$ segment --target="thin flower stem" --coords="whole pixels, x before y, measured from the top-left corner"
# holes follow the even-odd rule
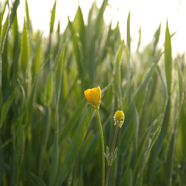
[[[99,113],[98,109],[95,109],[96,111],[97,118],[99,126],[100,133],[101,139],[102,153],[102,186],[106,185],[105,184],[105,157],[104,152],[105,154],[104,147],[104,140],[102,126]]]
[[[114,150],[117,137],[119,126],[118,124],[115,132],[115,134],[114,139],[112,147],[112,151],[111,152],[115,151]]]
[[[114,138],[111,152],[112,154],[114,151],[115,145],[117,137],[119,126],[118,124],[116,129]],[[105,186],[108,186],[109,177],[111,166],[112,165],[108,165],[107,174],[106,182]]]

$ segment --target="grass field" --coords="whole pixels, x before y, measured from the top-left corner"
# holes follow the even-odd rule
[[[99,110],[103,131],[105,147],[106,152],[106,145],[111,149],[116,128],[113,117],[116,110],[122,110],[125,114],[125,120],[123,126],[119,129],[116,144],[118,150],[116,158],[112,165],[109,180],[109,186],[186,186],[186,101],[185,90],[186,65],[184,55],[177,55],[173,60],[172,55],[171,39],[175,33],[169,33],[168,20],[166,30],[161,30],[161,23],[148,45],[142,49],[141,45],[141,29],[139,33],[139,39],[138,46],[135,52],[131,52],[130,17],[129,11],[126,28],[127,32],[127,41],[122,40],[118,24],[114,29],[104,23],[103,16],[108,0],[104,0],[102,5],[99,9],[94,2],[89,13],[87,26],[84,22],[81,7],[78,7],[74,20],[69,22],[63,34],[60,34],[60,22],[56,31],[54,29],[56,1],[51,9],[50,33],[47,38],[43,36],[41,31],[33,32],[29,8],[26,0],[26,15],[22,31],[18,28],[17,9],[20,0],[15,0],[6,18],[4,12],[7,5],[1,6],[0,25],[0,89],[0,185],[7,186],[11,185],[68,186],[88,186],[101,185],[102,179],[102,166],[100,132],[94,108],[85,100],[84,91],[87,89],[100,86],[101,90],[101,102]],[[158,45],[160,35],[164,35],[164,45],[160,49]],[[107,173],[107,161],[105,171]]]

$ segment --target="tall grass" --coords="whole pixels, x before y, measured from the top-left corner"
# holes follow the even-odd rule
[[[85,101],[83,91],[99,85],[102,89],[102,98],[100,108],[100,113],[103,126],[105,145],[111,147],[115,131],[113,116],[116,110],[123,110],[125,114],[125,121],[118,133],[116,144],[118,148],[118,154],[111,168],[109,186],[120,185],[134,186],[157,185],[186,185],[186,161],[186,103],[184,78],[186,74],[185,67],[185,55],[179,55],[173,59],[171,41],[173,34],[169,32],[168,20],[165,30],[161,30],[161,25],[157,28],[151,42],[140,51],[141,35],[141,28],[139,32],[139,41],[136,52],[131,53],[130,16],[129,12],[126,26],[127,32],[127,41],[121,39],[119,24],[113,29],[111,25],[105,26],[103,16],[108,0],[104,0],[101,7],[97,9],[96,2],[93,3],[89,13],[87,26],[84,22],[81,7],[78,7],[74,20],[69,22],[64,32],[60,34],[60,23],[58,23],[58,29],[54,31],[56,0],[51,12],[50,31],[49,37],[44,37],[41,31],[33,32],[27,1],[25,9],[26,15],[22,31],[20,31],[17,19],[17,8],[20,0],[15,0],[12,7],[9,7],[8,2],[1,8],[0,23],[0,62],[1,66],[0,101],[0,184],[4,186],[9,185],[58,185],[89,186],[101,184],[101,147],[99,130],[96,121],[94,109]],[[166,35],[163,48],[158,48],[159,39],[161,34]],[[4,13],[6,6],[9,10],[6,18]]]

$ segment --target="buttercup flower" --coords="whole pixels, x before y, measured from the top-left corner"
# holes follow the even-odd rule
[[[88,89],[85,91],[84,92],[85,96],[87,100],[95,109],[99,109],[100,104],[101,102],[100,103],[101,95],[101,90],[99,86],[96,88]]]
[[[114,116],[115,124],[114,125],[118,124],[121,129],[121,125],[122,126],[124,122],[125,116],[123,112],[124,111],[119,110],[117,111],[116,111]]]

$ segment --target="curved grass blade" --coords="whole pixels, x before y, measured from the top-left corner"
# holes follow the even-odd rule
[[[0,129],[1,129],[6,116],[10,107],[15,95],[17,87],[8,98],[4,104],[3,105],[1,111],[1,116],[0,125]]]
[[[84,138],[87,132],[88,127],[91,121],[94,111],[95,110],[91,107],[89,107],[84,113],[83,117],[82,115],[82,120],[81,120],[79,125],[73,137],[69,147],[64,158],[64,160],[60,168],[60,170],[58,176],[57,182],[57,186],[60,186],[63,182],[69,173],[75,161],[75,159],[80,149]]]
[[[143,165],[140,173],[136,182],[136,186],[141,186],[141,182],[144,169],[148,158],[149,154],[150,153],[152,148],[157,140],[158,137],[160,133],[162,126],[161,124],[157,129],[153,136],[150,144],[147,150],[144,162],[143,161]]]
[[[164,139],[167,132],[168,124],[169,124],[170,112],[171,107],[170,104],[170,97],[168,97],[165,110],[163,119],[162,124],[162,128],[154,146],[152,150],[152,152],[149,159],[147,173],[147,180],[149,185],[151,185],[152,182],[154,177],[154,170],[155,172],[157,158],[163,144]]]
[[[139,109],[143,102],[146,92],[147,82],[148,84],[149,80],[153,73],[156,68],[160,58],[163,55],[161,54],[156,60],[148,72],[145,78],[142,83],[137,90],[135,94],[134,99],[129,106],[129,107],[126,113],[125,121],[123,126],[124,128],[122,132],[122,136],[124,135],[127,129],[129,124],[134,116],[133,110],[133,106],[132,105],[134,100],[135,102],[137,110],[138,109]]]

